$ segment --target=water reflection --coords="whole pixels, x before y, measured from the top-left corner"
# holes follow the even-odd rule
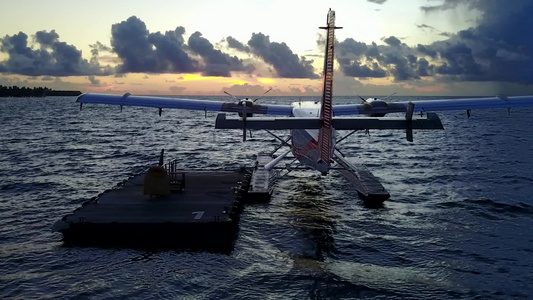
[[[293,216],[292,225],[297,228],[299,232],[306,241],[302,256],[305,258],[311,258],[317,261],[323,261],[328,257],[335,253],[335,242],[333,236],[336,232],[335,223],[335,219],[336,215],[331,203],[325,195],[324,186],[320,176],[315,175],[310,178],[293,178],[291,182],[292,187],[288,194],[287,211]]]

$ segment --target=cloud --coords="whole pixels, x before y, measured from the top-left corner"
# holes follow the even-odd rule
[[[383,62],[389,66],[389,69],[394,78],[395,81],[403,81],[411,79],[420,79],[416,71],[417,65],[417,58],[413,55],[409,55],[405,57],[393,54],[387,54],[384,58]]]
[[[98,51],[102,51],[111,52],[112,50],[112,48],[101,43],[102,42],[97,41],[95,44],[91,44],[90,47]]]
[[[417,25],[415,26],[424,31],[427,29],[431,31],[437,30],[435,28],[426,24],[419,24],[421,25]]]
[[[441,5],[427,6],[422,6],[421,9],[426,12],[433,12],[441,10],[447,10],[456,8],[459,4],[466,3],[466,1],[464,0],[445,0]],[[470,0],[474,2],[479,0]]]
[[[231,71],[245,71],[250,72],[254,69],[252,65],[245,66],[242,60],[233,55],[233,57],[220,51],[221,50],[214,49],[214,47],[207,39],[203,38],[201,32],[195,32],[189,37],[188,44],[191,50],[200,55],[205,63],[205,67],[202,73],[205,76],[216,76],[231,77]]]
[[[362,65],[356,61],[351,61],[347,59],[338,60],[341,69],[346,76],[365,78],[381,78],[387,76],[387,72],[379,67],[378,63],[373,63],[372,68],[365,65]]]
[[[437,55],[437,51],[433,50],[431,47],[422,45],[423,44],[418,44],[416,48],[419,53],[426,55],[432,58],[435,58]]]
[[[59,36],[55,31],[55,30],[50,31],[52,32],[40,31],[35,34],[35,40],[39,43],[44,46],[51,46],[56,42],[58,41],[59,37]]]
[[[147,29],[145,23],[137,17],[133,16],[124,21],[113,25],[111,43],[113,50],[123,62],[117,68],[118,72],[123,73],[133,72],[138,73],[186,73],[201,72],[206,76],[217,76],[230,77],[232,71],[251,72],[255,68],[249,64],[245,65],[242,60],[235,56],[231,56],[215,48],[212,43],[202,36],[201,32],[196,32],[191,35],[186,44],[184,38],[185,29],[180,26],[172,31],[150,33]],[[231,45],[235,45],[234,40],[229,39]],[[201,57],[201,61],[197,60],[196,54]]]
[[[90,75],[92,76],[88,76],[87,78],[91,83],[93,85],[98,85],[100,84],[100,80],[96,79],[94,75]]]
[[[400,39],[393,36],[383,39],[386,45],[367,44],[349,38],[337,44],[337,60],[346,76],[361,77],[380,77],[385,73],[396,81],[417,80],[426,76],[433,76],[436,82],[502,82],[528,84],[533,84],[533,38],[533,18],[529,17],[533,9],[533,2],[526,0],[515,0],[512,5],[503,1],[457,0],[445,0],[442,4],[429,7],[421,7],[423,11],[434,13],[444,10],[463,9],[475,10],[480,15],[475,26],[455,33],[439,33],[447,39],[426,45],[419,44],[413,47],[401,43]],[[418,28],[436,30],[426,25],[419,25]]]
[[[184,42],[183,35],[185,31],[183,27],[178,27],[173,31],[168,31],[163,34],[159,32],[150,34],[146,27],[145,23],[133,15],[125,21],[112,25],[111,34],[112,32],[111,44],[114,52],[121,58],[122,62],[117,69],[119,73],[143,73],[193,72],[198,71],[198,62],[190,58],[188,54],[183,50]]]
[[[225,39],[228,44],[229,47],[232,48],[236,49],[242,52],[250,52],[250,48],[234,38],[230,36],[229,36]]]
[[[434,66],[429,64],[429,62],[424,58],[419,58],[417,62],[418,62],[416,69],[416,72],[418,76],[430,76],[434,71]]]
[[[175,95],[181,95],[185,93],[183,92],[187,89],[185,87],[173,86],[168,89]]]
[[[391,36],[382,40],[390,46],[399,46],[401,43],[400,39],[397,38],[393,36]]]
[[[434,70],[426,59],[418,59],[416,55],[418,51],[403,44],[398,38],[392,36],[383,40],[388,44],[379,46],[374,43],[368,45],[349,38],[337,44],[337,60],[344,75],[361,78],[381,78],[389,76],[393,77],[394,81],[403,81],[413,79],[420,79],[421,76],[427,76]]]
[[[341,57],[348,56],[353,56],[351,55],[358,57],[364,54],[368,51],[369,45],[368,47],[365,43],[356,41],[352,38],[347,38],[342,42],[338,43],[336,50],[340,52]]]
[[[440,51],[441,58],[445,61],[443,64],[436,69],[437,73],[448,75],[461,75],[463,79],[470,80],[476,77],[480,80],[482,75],[484,72],[483,68],[475,59],[470,48],[463,43],[457,43],[459,44],[452,45]]]
[[[444,43],[435,43],[436,50],[441,54],[444,64],[437,72],[454,75],[455,80],[516,82],[520,83],[533,84],[533,41],[531,37],[533,33],[533,21],[530,16],[533,11],[533,2],[526,0],[519,0],[513,1],[512,5],[503,1],[454,1],[446,0],[439,9],[453,9],[464,3],[470,9],[475,10],[481,13],[477,26],[459,32]]]
[[[369,2],[377,4],[383,4],[388,0],[366,0]]]
[[[6,73],[17,74],[31,76],[40,76],[44,75],[53,76],[77,76],[100,75],[107,75],[112,73],[111,68],[102,68],[100,65],[92,63],[82,58],[81,51],[74,46],[59,41],[59,35],[53,30],[49,32],[45,31],[38,31],[34,37],[35,43],[40,47],[35,51],[28,43],[28,35],[22,32],[11,36],[7,35],[0,39],[1,44],[0,51],[8,55],[8,59],[0,64],[0,71]]]
[[[222,92],[225,91],[235,96],[249,96],[254,97],[254,96],[258,97],[266,92],[267,88],[261,85],[251,85],[247,83],[240,85],[234,85],[230,87],[227,87],[222,90]]]
[[[251,38],[248,42],[251,52],[264,60],[268,64],[272,65],[279,77],[288,78],[308,78],[315,79],[320,77],[313,71],[312,60],[306,60],[305,57],[300,57],[292,52],[292,50],[284,43],[270,42],[269,37],[261,33],[253,33]]]

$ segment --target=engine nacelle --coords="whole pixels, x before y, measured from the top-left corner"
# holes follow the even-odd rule
[[[238,105],[243,107],[243,111],[242,111],[238,113],[239,117],[244,117],[242,116],[248,117],[252,117],[253,115],[253,108],[254,104],[253,100],[249,98],[246,98],[239,101]]]
[[[385,109],[384,110],[388,107],[388,103],[380,99],[376,98],[368,98],[364,104],[366,106],[367,106],[373,110],[378,110],[381,108]],[[386,113],[370,113],[372,114],[368,114],[372,117],[384,117]]]

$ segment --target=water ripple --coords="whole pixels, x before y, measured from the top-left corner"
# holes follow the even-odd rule
[[[76,247],[63,247],[60,235],[50,232],[52,224],[87,201],[158,161],[160,149],[166,149],[167,158],[179,158],[184,168],[234,169],[249,164],[257,150],[276,145],[277,141],[264,132],[255,132],[249,141],[242,143],[240,132],[214,130],[211,113],[206,121],[203,112],[167,111],[160,118],[152,108],[125,108],[122,114],[118,109],[95,105],[87,106],[80,112],[73,98],[52,97],[43,99],[0,99],[0,118],[4,127],[0,140],[0,270],[0,298],[248,298],[364,298],[387,299],[456,298],[526,298],[533,293],[529,283],[533,281],[533,237],[528,232],[532,225],[533,135],[522,124],[531,118],[531,109],[517,109],[510,118],[495,111],[478,111],[468,120],[462,112],[445,112],[440,115],[446,131],[416,131],[414,144],[407,142],[403,132],[387,131],[354,134],[340,145],[351,161],[365,163],[390,191],[392,198],[380,209],[367,208],[339,174],[333,173],[325,177],[310,171],[293,172],[278,184],[270,203],[246,206],[241,217],[239,235],[230,255],[187,251]],[[296,99],[263,97],[262,103],[288,103]],[[340,104],[350,98],[338,98]]]

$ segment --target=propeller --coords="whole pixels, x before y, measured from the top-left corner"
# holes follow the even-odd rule
[[[234,99],[235,101],[239,101],[236,97],[226,91],[223,92],[228,95]]]
[[[226,91],[222,91],[226,94],[235,100],[238,104],[239,105],[243,107],[242,112],[239,112],[239,117],[240,115],[243,119],[243,142],[246,141],[246,125],[247,111],[247,107],[246,103],[248,100],[248,98],[241,100],[240,100],[228,92]],[[253,106],[253,101],[251,101],[252,103]],[[250,134],[251,136],[251,131]]]
[[[249,98],[242,99],[240,100],[228,92],[226,91],[222,91],[226,94],[231,97],[236,101],[238,105],[242,107],[242,111],[238,113],[240,117],[241,116],[243,120],[243,142],[246,141],[246,136],[247,136],[246,132],[247,128],[246,125],[246,121],[247,117],[249,117],[253,116],[253,107],[254,103],[265,95],[273,89],[271,88],[270,88],[259,97],[253,100]],[[252,134],[250,129],[250,138],[252,138]]]
[[[264,94],[257,98],[252,101],[252,102],[256,103],[255,102],[264,96],[270,91],[272,90],[272,87],[265,92],[264,93]]]
[[[357,92],[352,91],[352,93],[353,93],[360,98],[363,102],[364,103],[366,103],[368,101],[366,100],[361,96],[356,93]]]
[[[383,101],[386,100],[386,99],[391,97],[397,93],[398,92],[395,92],[390,95],[382,99]]]

